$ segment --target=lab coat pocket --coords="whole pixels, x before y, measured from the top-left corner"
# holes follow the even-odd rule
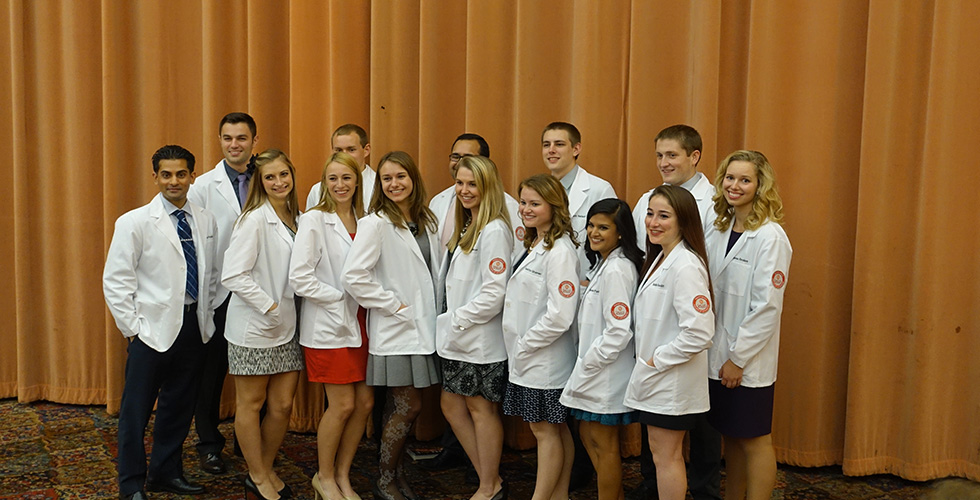
[[[658,321],[663,319],[669,307],[673,307],[665,290],[656,287],[652,287],[644,292],[644,297],[642,302],[637,301],[635,307],[636,313],[646,319],[651,320]]]
[[[544,279],[536,279],[520,283],[516,291],[516,297],[521,302],[529,304],[536,304],[546,299],[541,292],[541,289],[544,285]]]
[[[351,330],[343,327],[347,325],[349,316],[347,301],[342,299],[331,303],[320,305],[318,308],[318,316],[316,324],[327,326],[328,331],[334,331],[340,337],[345,338],[359,336],[359,332]],[[314,307],[313,303],[307,303],[303,307]]]
[[[605,382],[601,377],[597,377],[598,369],[589,369],[584,365],[583,360],[579,360],[578,364],[573,371],[566,385],[565,393],[571,397],[579,400],[593,402],[598,402],[606,395],[607,389],[605,386]]]
[[[409,335],[414,335],[415,328],[415,311],[412,305],[408,305],[395,313],[390,315],[384,314],[380,314],[378,318],[378,330],[383,333],[384,337],[395,341],[395,343],[404,342]]]
[[[479,279],[478,263],[475,258],[470,258],[466,255],[460,255],[452,263],[452,268],[450,275],[453,279],[466,282]],[[457,251],[463,251],[458,249]]]
[[[254,311],[251,316],[252,322],[255,328],[255,333],[263,337],[274,338],[278,336],[278,330],[282,320],[279,307],[264,314]]]
[[[751,277],[751,269],[749,264],[736,261],[731,261],[728,265],[722,275],[724,279],[723,289],[726,294],[737,296],[743,296],[749,287],[749,281]]]

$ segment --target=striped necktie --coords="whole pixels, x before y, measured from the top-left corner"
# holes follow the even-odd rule
[[[188,224],[184,210],[174,210],[172,215],[176,216],[178,221],[177,226],[177,230],[183,251],[187,267],[186,280],[186,293],[195,301],[198,296],[198,268],[195,248],[190,225]]]

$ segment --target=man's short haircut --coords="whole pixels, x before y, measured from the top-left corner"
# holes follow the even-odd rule
[[[255,120],[251,116],[246,113],[240,112],[234,112],[228,114],[223,117],[219,124],[219,135],[224,124],[230,124],[246,123],[252,135],[253,140],[257,134],[257,128]]]
[[[178,145],[166,145],[157,150],[153,155],[151,159],[154,173],[159,173],[159,162],[162,160],[185,160],[189,171],[194,173],[195,161],[195,157],[190,151]]]
[[[688,125],[678,124],[666,128],[659,132],[655,139],[655,143],[663,139],[671,139],[677,141],[689,156],[695,151],[702,152],[702,139],[697,130]]]
[[[359,141],[362,148],[366,146],[369,142],[369,138],[367,132],[361,127],[358,125],[349,123],[339,126],[334,132],[331,137],[331,144],[335,137],[340,136],[348,135],[355,133],[358,135]]]
[[[470,133],[465,133],[458,136],[453,143],[453,149],[457,143],[464,140],[475,141],[479,143],[479,155],[490,159],[490,149],[486,140],[481,135]]]
[[[542,133],[542,141],[545,133],[551,130],[562,130],[567,133],[572,146],[581,143],[581,135],[578,129],[572,124],[567,122],[555,121],[546,126]]]

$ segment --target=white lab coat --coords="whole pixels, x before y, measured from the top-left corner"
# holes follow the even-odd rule
[[[588,172],[578,165],[578,171],[572,184],[567,193],[569,201],[569,211],[571,218],[571,223],[576,235],[576,239],[580,246],[577,251],[580,264],[579,269],[580,280],[585,277],[588,272],[590,264],[585,253],[584,245],[586,238],[586,229],[588,211],[594,203],[604,199],[617,197],[614,189],[609,182]]]
[[[187,197],[192,203],[209,211],[214,217],[217,227],[217,241],[216,249],[217,279],[220,279],[223,268],[224,255],[230,243],[232,230],[241,212],[237,193],[230,180],[225,169],[224,160],[221,160],[210,170],[197,177],[194,183],[190,186]],[[214,301],[215,307],[220,306],[227,298],[230,292],[219,282]]]
[[[300,216],[289,267],[289,282],[296,294],[305,298],[300,319],[300,344],[306,347],[320,349],[351,348],[360,347],[362,342],[357,315],[358,303],[343,289],[342,271],[352,240],[340,217],[336,213],[312,210]]]
[[[485,364],[503,361],[507,359],[502,330],[502,313],[507,282],[511,270],[511,257],[513,246],[511,232],[504,221],[497,219],[488,223],[478,237],[475,245],[469,254],[458,248],[452,255],[445,280],[447,311],[437,317],[437,352],[442,358],[477,364]]]
[[[369,352],[373,355],[427,355],[435,352],[436,307],[442,300],[440,273],[445,250],[439,246],[437,234],[427,233],[429,240],[431,269],[427,268],[419,246],[409,229],[396,227],[383,213],[373,213],[362,218],[358,223],[358,233],[351,247],[343,271],[344,288],[368,311],[367,329],[369,338]],[[399,312],[401,304],[408,306]]]
[[[715,221],[715,216],[712,198],[715,193],[715,188],[709,179],[703,174],[699,172],[695,175],[700,176],[695,185],[690,191],[695,198],[702,221],[703,230],[707,233],[707,227]],[[645,251],[648,238],[646,234],[645,219],[646,214],[649,204],[649,199],[653,191],[653,188],[640,197],[635,206],[632,213],[636,227],[638,247]]]
[[[625,257],[621,248],[616,248],[602,261],[583,292],[578,314],[578,359],[559,401],[567,407],[602,414],[624,413],[630,411],[623,403],[628,381],[635,362],[635,357],[632,327],[632,306],[638,280],[638,273],[634,264]]]
[[[573,324],[575,318],[579,288],[577,251],[567,236],[562,235],[550,250],[545,251],[543,242],[538,244],[519,265],[508,280],[502,324],[508,357],[510,382],[532,389],[563,389],[576,359],[575,346],[576,341]]]
[[[158,194],[146,205],[123,214],[117,220],[105,263],[103,285],[105,300],[118,328],[125,338],[138,336],[141,341],[158,352],[166,352],[175,342],[183,322],[183,308],[186,292],[186,262],[174,222],[165,209],[162,195]],[[216,261],[216,230],[214,218],[205,210],[188,201],[182,209],[191,215],[192,231],[198,267],[198,297],[197,318],[203,343],[208,342],[215,331],[212,302],[217,286]]]
[[[369,165],[365,165],[362,171],[362,190],[363,207],[366,213],[369,207],[374,188],[376,173]],[[319,203],[322,191],[322,182],[317,182],[312,187],[306,201],[306,210],[309,211]]]
[[[767,387],[776,381],[781,312],[793,249],[785,232],[778,223],[768,222],[755,230],[745,231],[726,257],[725,250],[732,230],[719,231],[712,226],[706,237],[712,279],[716,298],[716,328],[713,345],[709,351],[709,377],[717,380],[720,368],[729,359],[744,370],[741,385],[748,387]]]
[[[634,328],[636,347],[636,362],[629,383],[624,403],[627,407],[663,415],[680,415],[702,413],[709,410],[706,349],[710,346],[714,328],[714,317],[711,307],[708,285],[708,271],[694,252],[682,241],[669,254],[658,269],[649,271],[639,287],[634,303],[636,314]],[[655,360],[653,365],[647,364],[651,357]]]
[[[448,242],[448,238],[445,238],[446,222],[455,216],[455,204],[456,200],[455,185],[452,185],[434,196],[429,203],[429,207],[437,217],[439,225],[438,232],[441,241]],[[504,193],[505,201],[511,226],[510,230],[514,244],[512,250],[514,252],[523,252],[523,238],[525,230],[519,212],[519,204],[511,195]]]
[[[222,282],[233,294],[228,306],[225,333],[228,343],[253,348],[265,348],[278,346],[289,342],[296,333],[296,314],[293,289],[288,282],[289,261],[294,240],[270,203],[266,203],[245,215],[234,227],[229,248],[225,255]],[[275,310],[269,310],[274,304],[279,304]]]

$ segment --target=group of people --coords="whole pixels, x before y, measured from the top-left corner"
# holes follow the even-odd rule
[[[103,274],[105,298],[120,330],[130,340],[119,426],[119,485],[121,498],[146,498],[146,490],[198,495],[204,488],[185,480],[180,447],[196,417],[202,470],[217,474],[225,471],[216,411],[225,370],[233,376],[236,392],[235,434],[249,471],[243,480],[246,498],[289,498],[293,492],[274,471],[273,462],[285,434],[301,369],[324,389],[328,405],[317,431],[318,469],[311,480],[318,499],[359,499],[348,474],[379,387],[385,388],[375,499],[418,499],[402,471],[406,440],[421,408],[421,389],[441,383],[441,409],[480,479],[473,500],[507,499],[508,486],[498,471],[503,443],[501,412],[527,421],[539,447],[533,500],[567,499],[576,441],[580,441],[597,471],[599,499],[623,499],[618,426],[639,421],[647,432],[644,474],[663,500],[683,499],[689,486],[681,445],[691,431],[691,471],[708,471],[690,484],[716,494],[721,435],[726,446],[727,499],[768,498],[775,481],[775,460],[770,435],[781,309],[792,249],[780,224],[783,214],[771,164],[759,151],[735,151],[722,161],[712,181],[696,170],[702,147],[699,133],[685,124],[665,128],[656,138],[656,164],[665,182],[646,193],[632,211],[608,183],[578,165],[582,137],[572,124],[554,121],[541,133],[542,156],[548,171],[522,180],[514,198],[507,194],[486,140],[476,134],[461,134],[452,145],[449,168],[456,183],[429,200],[417,162],[402,150],[384,154],[375,170],[366,163],[371,150],[366,131],[354,124],[340,126],[331,137],[333,151],[301,214],[293,164],[284,152],[272,148],[252,157],[257,125],[246,113],[231,113],[218,124],[224,159],[194,182],[194,155],[179,146],[164,146],[153,155],[153,177],[161,195],[118,219]],[[142,438],[156,400],[153,452],[147,468]]]

